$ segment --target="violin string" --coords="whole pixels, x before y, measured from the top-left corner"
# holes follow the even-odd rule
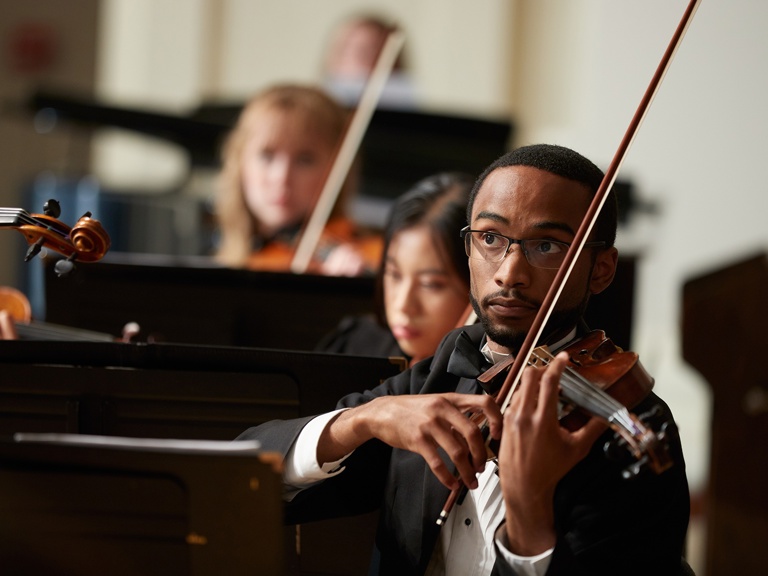
[[[636,423],[630,416],[627,409],[603,390],[588,380],[571,367],[567,365],[561,380],[561,388],[566,398],[577,404],[581,405],[609,422],[614,422],[632,432],[636,431]],[[553,357],[550,353],[538,350],[533,352],[537,359],[548,364]],[[547,358],[542,354],[547,354]]]
[[[15,326],[21,337],[27,339],[55,341],[112,341],[114,340],[111,336],[98,334],[90,331],[50,324],[42,323],[19,323]]]
[[[65,236],[64,233],[38,219],[31,217],[28,213],[23,210],[10,208],[0,208],[0,215],[5,216],[11,216],[19,220],[23,224],[42,227],[52,232]]]
[[[33,218],[28,214],[22,210],[6,208],[0,208],[0,213],[4,215],[9,215],[15,217],[24,223],[29,224],[41,224]]]
[[[569,384],[571,388],[565,387],[564,392],[567,397],[569,393],[581,400],[584,406],[597,415],[602,417],[609,422],[614,422],[633,433],[636,429],[635,423],[631,418],[626,407],[608,395],[605,391],[591,383],[571,368],[567,368],[563,380]]]

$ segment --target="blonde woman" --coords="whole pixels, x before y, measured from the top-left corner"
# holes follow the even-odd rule
[[[217,259],[228,266],[267,270],[287,270],[303,225],[310,215],[332,165],[347,124],[347,112],[322,90],[309,86],[287,84],[274,86],[258,94],[247,103],[223,148],[223,166],[218,185],[216,207],[220,236]],[[361,251],[359,234],[352,222],[344,217],[344,205],[351,188],[349,178],[340,195],[325,231],[319,256],[312,271],[332,275],[359,275],[379,259],[374,247],[372,257]]]

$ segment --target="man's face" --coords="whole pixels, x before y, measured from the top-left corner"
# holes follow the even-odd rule
[[[513,166],[496,169],[486,178],[475,199],[470,222],[471,229],[498,233],[516,239],[545,239],[571,244],[592,199],[586,185],[531,167]],[[501,262],[490,263],[473,258],[469,258],[472,303],[492,343],[499,351],[510,352],[519,348],[534,320],[558,270],[536,268],[528,262],[519,245],[515,244]],[[616,249],[602,250],[584,249],[558,299],[543,335],[549,342],[565,336],[582,314],[590,294],[600,292],[609,284],[615,270]],[[595,257],[594,269],[592,263],[593,253]]]

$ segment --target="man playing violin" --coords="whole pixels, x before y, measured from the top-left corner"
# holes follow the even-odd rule
[[[285,459],[286,519],[291,524],[381,509],[374,565],[379,574],[678,574],[685,565],[681,560],[689,514],[689,497],[681,444],[668,407],[651,392],[632,410],[641,414],[654,407],[667,423],[666,440],[673,466],[658,474],[646,469],[628,480],[621,475],[628,463],[607,459],[602,446],[614,436],[601,419],[593,418],[577,430],[566,429],[559,420],[559,381],[569,359],[561,353],[546,367],[528,367],[503,414],[492,390],[483,389],[477,379],[483,364],[494,364],[519,350],[604,175],[593,163],[571,150],[557,146],[539,145],[520,148],[499,158],[478,178],[470,197],[465,237],[471,278],[470,299],[481,323],[448,333],[434,355],[371,390],[342,398],[335,412],[313,418],[269,423],[247,430],[240,438],[258,438],[266,449],[283,452]],[[539,342],[555,351],[587,333],[582,317],[590,296],[604,290],[612,281],[617,263],[615,198],[610,195],[557,301]],[[462,483],[470,489],[460,504],[454,506],[441,528],[435,523],[448,495]],[[498,458],[488,461],[484,431],[499,443]],[[481,426],[466,413],[482,414],[488,426]]]

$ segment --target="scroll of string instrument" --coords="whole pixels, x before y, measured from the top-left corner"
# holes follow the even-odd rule
[[[0,208],[0,228],[16,229],[21,233],[29,245],[24,261],[29,261],[46,248],[66,257],[56,262],[54,269],[58,276],[65,276],[72,272],[76,261],[92,263],[102,259],[110,247],[110,238],[99,221],[93,218],[90,212],[85,213],[72,228],[57,219],[62,211],[57,200],[48,200],[45,204],[43,214],[31,214],[19,208]],[[0,286],[0,333],[3,337],[42,340],[66,340],[111,341],[116,339],[110,335],[40,322],[32,322],[30,303],[24,294],[13,288]],[[138,326],[129,322],[123,330],[122,341],[129,341],[138,331]]]
[[[49,249],[66,257],[55,264],[55,271],[60,277],[72,272],[76,260],[83,262],[94,262],[102,259],[109,249],[111,242],[109,236],[99,221],[93,218],[90,212],[85,213],[72,228],[57,219],[61,213],[60,204],[55,200],[48,200],[45,204],[43,214],[30,214],[19,208],[0,208],[0,226],[18,230],[30,246],[24,260],[29,261],[45,248]]]

